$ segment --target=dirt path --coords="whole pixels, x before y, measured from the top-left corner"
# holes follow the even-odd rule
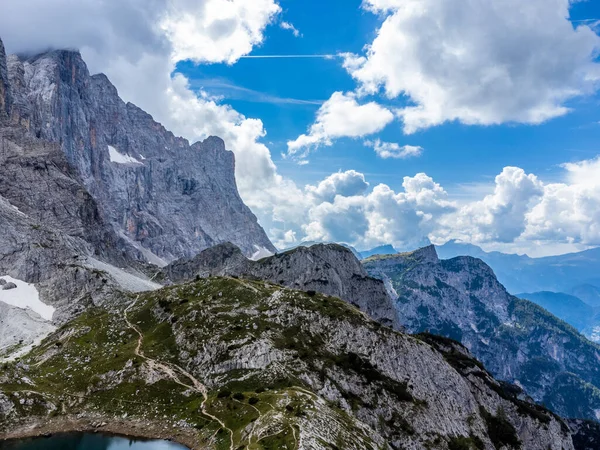
[[[176,383],[187,389],[194,391],[201,394],[203,398],[200,407],[202,414],[216,422],[225,430],[230,434],[230,450],[234,450],[234,431],[227,427],[223,421],[206,410],[206,404],[208,400],[208,391],[205,385],[203,384],[192,375],[176,364],[163,363],[148,357],[144,353],[142,349],[143,339],[143,333],[137,326],[130,322],[128,315],[129,311],[136,305],[141,295],[137,295],[136,299],[125,309],[124,316],[127,326],[135,332],[138,336],[138,341],[135,350],[135,354],[146,361],[152,369],[158,369],[164,373]],[[192,382],[192,385],[187,384],[181,380],[177,372],[178,372]]]

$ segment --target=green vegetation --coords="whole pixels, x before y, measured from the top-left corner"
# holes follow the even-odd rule
[[[486,423],[489,437],[496,448],[499,450],[505,446],[512,449],[521,449],[521,443],[518,437],[514,426],[506,419],[504,411],[499,410],[495,416],[487,412],[484,408],[480,408],[480,413]]]
[[[482,440],[477,436],[472,435],[469,437],[455,437],[451,438],[448,444],[449,450],[484,450],[485,446]]]

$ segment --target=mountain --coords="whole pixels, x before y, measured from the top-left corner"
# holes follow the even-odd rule
[[[52,51],[31,57],[8,56],[0,61],[0,74],[2,81],[3,104],[13,125],[23,126],[30,136],[59,145],[69,164],[97,204],[101,217],[122,237],[138,248],[149,262],[163,264],[184,256],[191,256],[220,242],[234,242],[249,256],[261,250],[276,252],[256,218],[243,202],[238,194],[234,173],[235,162],[233,153],[226,150],[224,142],[215,136],[191,145],[186,140],[175,136],[141,109],[120,99],[117,90],[103,74],[91,75],[79,53],[72,51]]]
[[[281,250],[281,253],[283,253],[296,249],[300,247],[311,247],[315,245],[326,244],[334,244],[342,246],[350,250],[358,260],[362,259],[361,254],[354,247],[344,243],[325,242],[315,241],[303,241],[298,244]]]
[[[0,373],[0,438],[40,435],[71,429],[111,432],[127,435],[173,439],[195,448],[256,448],[367,449],[390,448],[574,450],[569,428],[560,418],[520,397],[519,389],[495,381],[460,344],[430,335],[411,336],[391,330],[371,320],[349,304],[332,297],[292,290],[260,281],[214,277],[135,296],[124,296],[106,307],[92,308],[62,327],[17,364],[7,364]]]
[[[590,284],[594,287],[600,286],[600,247],[576,253],[540,258],[531,258],[526,255],[505,254],[498,252],[485,252],[480,248],[471,244],[465,244],[454,241],[449,242],[436,248],[442,259],[448,259],[460,256],[471,256],[482,260],[492,267],[499,280],[511,293],[548,291],[569,293],[587,301],[584,297],[577,294],[572,290],[580,285]],[[591,306],[600,306],[599,301]]]
[[[384,281],[395,301],[401,323],[409,333],[417,333],[427,331],[461,341],[497,378],[522,386],[526,393],[564,417],[599,419],[600,403],[600,347],[584,338],[572,327],[533,303],[511,296],[496,278],[492,269],[481,260],[470,257],[460,257],[447,260],[439,260],[435,248],[431,246],[414,252],[389,256],[378,256],[367,259],[363,263],[368,273]]]
[[[588,284],[582,284],[584,285],[579,285],[572,288],[569,293],[579,298],[589,305],[593,307],[600,307],[600,287]]]
[[[397,313],[384,285],[380,280],[369,277],[363,267],[349,248],[335,244],[316,244],[309,247],[300,246],[289,251],[256,261],[248,260],[237,247],[229,243],[213,247],[190,259],[186,258],[174,262],[163,269],[164,279],[178,283],[190,281],[197,277],[220,276],[233,276],[266,281],[299,290],[316,292],[341,298],[364,311],[371,317],[385,325],[398,327]]]
[[[377,255],[396,254],[397,252],[392,245],[382,245],[369,250],[359,252],[362,259],[364,259],[372,256]]]
[[[31,57],[7,56],[0,40],[0,227],[2,234],[0,241],[0,358],[22,353],[54,329],[90,307],[99,305],[121,293],[151,290],[161,286],[151,280],[162,266],[182,256],[192,255],[219,242],[233,241],[248,255],[275,251],[255,217],[240,199],[235,182],[233,153],[226,150],[222,140],[212,137],[190,146],[186,140],[176,137],[138,108],[121,100],[116,90],[104,75],[90,75],[79,53],[71,51],[54,51]],[[15,284],[13,289],[6,289],[3,283]]]
[[[550,292],[538,292],[536,293],[526,293],[518,294],[517,297],[531,301],[539,305],[557,317],[575,327],[578,331],[583,332],[589,327],[593,326],[594,312],[593,308],[576,297],[567,294]]]

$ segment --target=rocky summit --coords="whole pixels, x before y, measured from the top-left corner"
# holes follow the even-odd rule
[[[53,51],[32,57],[0,56],[0,94],[4,94],[3,105],[11,118],[11,123],[24,127],[29,134],[45,141],[58,144],[85,187],[97,203],[102,217],[119,234],[141,249],[148,261],[159,264],[196,253],[221,242],[234,242],[249,256],[259,251],[276,252],[256,218],[239,197],[235,181],[234,156],[219,137],[211,137],[191,145],[187,140],[175,136],[141,109],[120,99],[117,90],[103,74],[91,75],[79,53],[72,51]]]
[[[491,268],[482,261],[472,257],[459,257],[448,260],[439,260],[434,247],[430,246],[414,252],[385,256],[376,256],[363,261],[368,274],[383,280],[395,302],[400,322],[409,332],[416,333],[427,331],[460,341],[498,378],[521,386],[527,394],[565,417],[599,419],[600,403],[600,346],[588,340],[571,327],[534,303],[514,297],[498,282]]]
[[[176,261],[164,268],[164,278],[172,282],[183,282],[192,280],[197,277],[218,276],[233,276],[266,281],[299,290],[317,292],[338,297],[356,306],[373,318],[388,326],[399,328],[399,323],[394,305],[383,284],[380,280],[370,277],[351,250],[346,247],[335,244],[319,244],[308,247],[300,246],[292,250],[256,261],[250,260],[243,255],[240,249],[231,244],[222,244],[201,253],[193,258]]]
[[[220,138],[212,137],[190,146],[186,140],[176,137],[134,105],[124,103],[104,75],[91,76],[79,53],[71,51],[54,51],[27,58],[6,54],[0,40],[0,220],[2,232],[0,243],[0,277],[8,276],[17,281],[15,290],[0,293],[0,302],[10,311],[0,316],[0,357],[22,351],[59,325],[122,291],[135,292],[159,288],[159,284],[151,280],[168,261],[198,252],[219,242],[234,241],[247,255],[275,251],[255,217],[243,203],[237,191],[234,174],[234,157]],[[19,306],[28,308],[26,314],[16,310]],[[12,321],[19,317],[19,327]]]

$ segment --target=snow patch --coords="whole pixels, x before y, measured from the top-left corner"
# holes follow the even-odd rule
[[[255,246],[256,252],[249,258],[253,261],[257,261],[261,259],[269,257],[273,255],[273,253],[266,249],[266,248],[255,245],[254,248]]]
[[[53,306],[47,305],[40,300],[39,293],[36,287],[32,284],[7,276],[0,276],[2,278],[8,282],[12,282],[17,286],[15,289],[3,290],[0,287],[0,301],[1,301],[9,305],[24,309],[29,309],[37,313],[44,319],[51,322],[55,309]]]
[[[123,164],[144,164],[132,156],[123,154],[119,152],[112,146],[108,145],[110,161],[114,163]]]

